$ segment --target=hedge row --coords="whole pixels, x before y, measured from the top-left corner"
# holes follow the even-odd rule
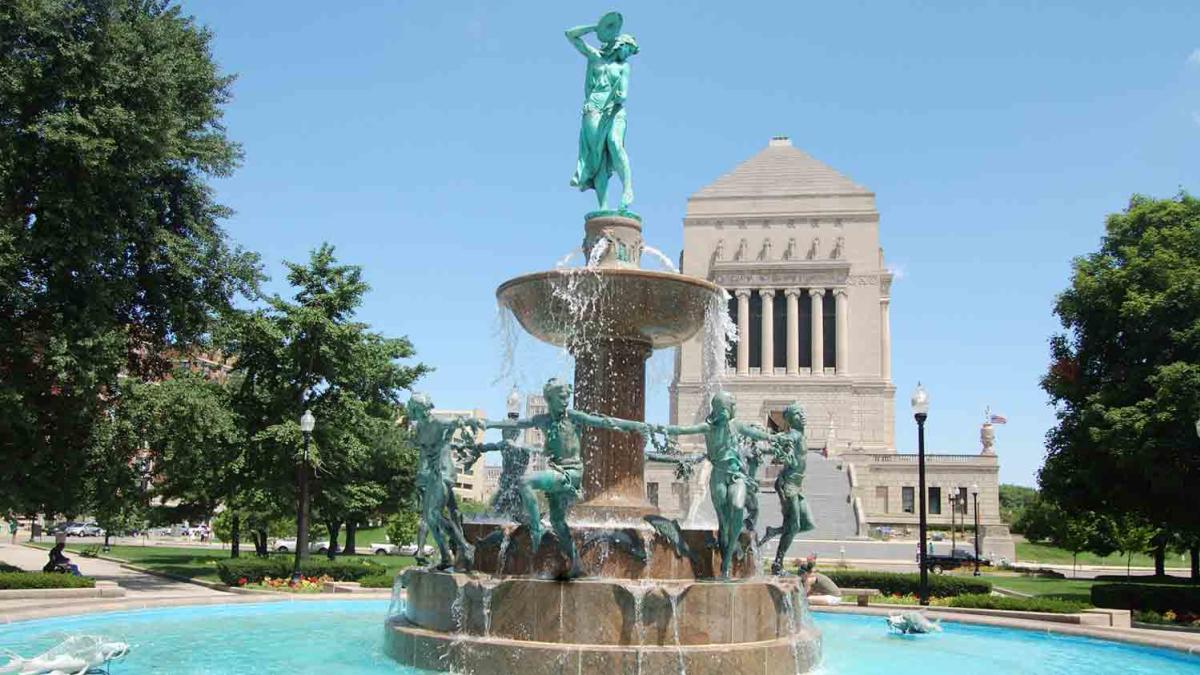
[[[1192,583],[1189,578],[1172,576],[1128,576],[1124,574],[1118,575],[1099,575],[1094,577],[1095,581],[1143,585],[1147,584],[1162,585],[1186,585]]]
[[[987,594],[967,594],[949,598],[948,607],[972,608],[1061,613],[1073,613],[1081,611],[1088,606],[1084,603],[1077,601],[1044,597],[1025,598],[998,596]]]
[[[393,587],[395,575],[386,573],[363,577],[359,579],[360,585],[364,588],[385,588],[389,589]]]
[[[0,562],[0,573],[7,573],[22,572],[22,569],[2,562]]]
[[[59,573],[25,572],[0,572],[0,590],[39,589],[82,588],[91,588],[95,587],[95,581],[91,578]]]
[[[1091,587],[1091,601],[1096,607],[1138,610],[1151,610],[1162,613],[1170,610],[1175,612],[1200,613],[1200,586],[1174,586],[1150,584],[1133,584],[1117,583],[1115,584],[1096,584]]]
[[[885,595],[916,595],[919,591],[919,574],[865,571],[821,570],[824,574],[840,587],[853,588],[875,588]],[[992,583],[972,577],[963,577],[948,575],[928,575],[930,594],[935,597],[950,597],[971,594],[989,594],[992,590]]]
[[[240,579],[245,579],[245,583],[257,583],[268,577],[273,578],[285,578],[291,576],[293,569],[293,558],[277,556],[266,558],[253,558],[221,560],[217,562],[217,573],[222,582],[228,585],[239,585]],[[387,569],[379,564],[366,559],[358,560],[333,560],[312,557],[302,561],[301,569],[302,575],[316,577],[327,576],[336,581],[358,581],[365,577],[383,574]]]

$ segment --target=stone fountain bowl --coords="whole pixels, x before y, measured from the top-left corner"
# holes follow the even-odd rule
[[[527,274],[507,281],[497,289],[498,302],[511,310],[526,331],[541,340],[559,346],[572,347],[575,343],[606,339],[637,340],[646,342],[655,349],[677,346],[697,334],[704,324],[707,309],[713,301],[722,297],[722,288],[705,280],[676,273],[616,268],[575,268]]]

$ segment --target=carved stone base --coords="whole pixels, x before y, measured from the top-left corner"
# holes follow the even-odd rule
[[[475,673],[636,673],[761,673],[808,672],[820,659],[821,636],[809,619],[796,579],[766,578],[734,582],[623,582],[611,580],[552,581],[523,578],[500,579],[411,569],[404,574],[408,594],[404,612],[389,619],[386,628],[387,651],[401,663],[424,669]]]
[[[694,560],[678,556],[670,543],[656,533],[644,522],[634,520],[623,526],[607,523],[594,525],[574,524],[571,528],[584,572],[589,577],[604,577],[618,580],[689,580],[712,579],[720,570],[720,554],[709,545],[715,538],[715,531],[695,529],[683,530],[684,540],[695,555]],[[555,536],[548,530],[538,550],[531,555],[530,537],[527,528],[513,524],[485,522],[466,522],[463,527],[467,540],[476,543],[475,572],[495,575],[531,576],[549,579],[558,578],[569,570],[568,560],[559,552]],[[731,576],[736,579],[751,577],[756,571],[749,552],[751,534],[745,531],[742,535],[742,547],[746,554],[732,566]]]

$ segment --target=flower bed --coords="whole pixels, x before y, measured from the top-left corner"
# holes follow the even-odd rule
[[[318,577],[308,576],[302,576],[294,582],[291,578],[278,578],[266,577],[255,583],[251,583],[247,578],[243,577],[236,580],[235,585],[242,588],[297,593],[318,593],[323,592],[325,584],[333,580],[327,574]]]
[[[246,579],[241,585],[261,583],[266,578],[290,578],[294,564],[290,558],[280,557],[269,558],[245,558],[221,560],[216,563],[218,575],[222,582],[231,586],[239,585],[239,580]],[[364,577],[385,573],[383,566],[367,559],[335,560],[308,558],[301,563],[301,574],[310,577],[319,577],[326,576],[335,581],[357,581]]]

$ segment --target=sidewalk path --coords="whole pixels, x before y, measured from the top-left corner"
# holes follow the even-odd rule
[[[115,562],[73,555],[70,560],[78,566],[84,575],[100,580],[113,581],[126,590],[127,598],[139,600],[154,598],[213,597],[227,596],[228,594],[195,584],[177,581],[124,568]],[[40,571],[48,559],[48,552],[19,545],[4,543],[0,545],[0,561],[30,571]]]

